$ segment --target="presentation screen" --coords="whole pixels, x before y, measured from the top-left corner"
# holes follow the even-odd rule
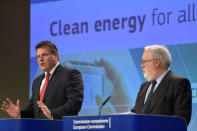
[[[169,50],[172,56],[173,61],[170,67],[175,74],[188,78],[190,80],[192,89],[192,118],[187,130],[192,131],[196,131],[197,113],[197,61],[197,4],[196,0],[185,1],[175,0],[104,0],[31,0],[30,41],[30,98],[31,96],[31,89],[33,81],[36,77],[42,73],[35,59],[36,54],[35,45],[41,41],[48,40],[54,42],[57,46],[59,52],[60,62],[63,66],[67,66],[78,69],[82,74],[84,85],[84,101],[79,115],[98,115],[100,106],[110,96],[112,96],[99,112],[103,115],[120,113],[123,112],[128,112],[134,105],[141,83],[146,81],[143,76],[141,65],[141,58],[145,46],[152,45],[165,45]]]

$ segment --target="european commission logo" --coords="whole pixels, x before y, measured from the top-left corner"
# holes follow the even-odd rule
[[[31,4],[39,3],[50,2],[59,1],[63,1],[61,0],[31,0]]]

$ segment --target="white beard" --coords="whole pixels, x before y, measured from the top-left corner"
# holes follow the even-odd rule
[[[154,78],[156,74],[156,72],[153,66],[152,66],[150,70],[152,71],[147,72],[143,72],[143,74],[146,80],[147,79],[148,81],[152,81]]]

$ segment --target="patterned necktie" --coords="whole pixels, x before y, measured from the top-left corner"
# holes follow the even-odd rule
[[[46,76],[45,82],[40,93],[40,101],[42,101],[44,96],[45,91],[49,81],[50,73],[47,73]]]
[[[155,81],[157,80],[155,80],[151,82],[152,84],[152,86],[147,98],[142,109],[142,113],[144,113],[145,109],[146,109],[151,97],[153,94],[154,88],[157,82]]]

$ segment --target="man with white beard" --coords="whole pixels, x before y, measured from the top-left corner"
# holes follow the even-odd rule
[[[130,111],[139,114],[165,115],[172,116],[180,116],[184,118],[188,126],[191,118],[192,100],[191,86],[189,80],[185,78],[178,76],[173,73],[169,67],[171,63],[172,59],[170,54],[168,50],[165,46],[155,45],[151,45],[153,46],[146,46],[142,58],[142,62],[141,67],[143,71],[144,76],[147,80],[148,81],[141,84],[140,90],[137,97],[135,105]]]

